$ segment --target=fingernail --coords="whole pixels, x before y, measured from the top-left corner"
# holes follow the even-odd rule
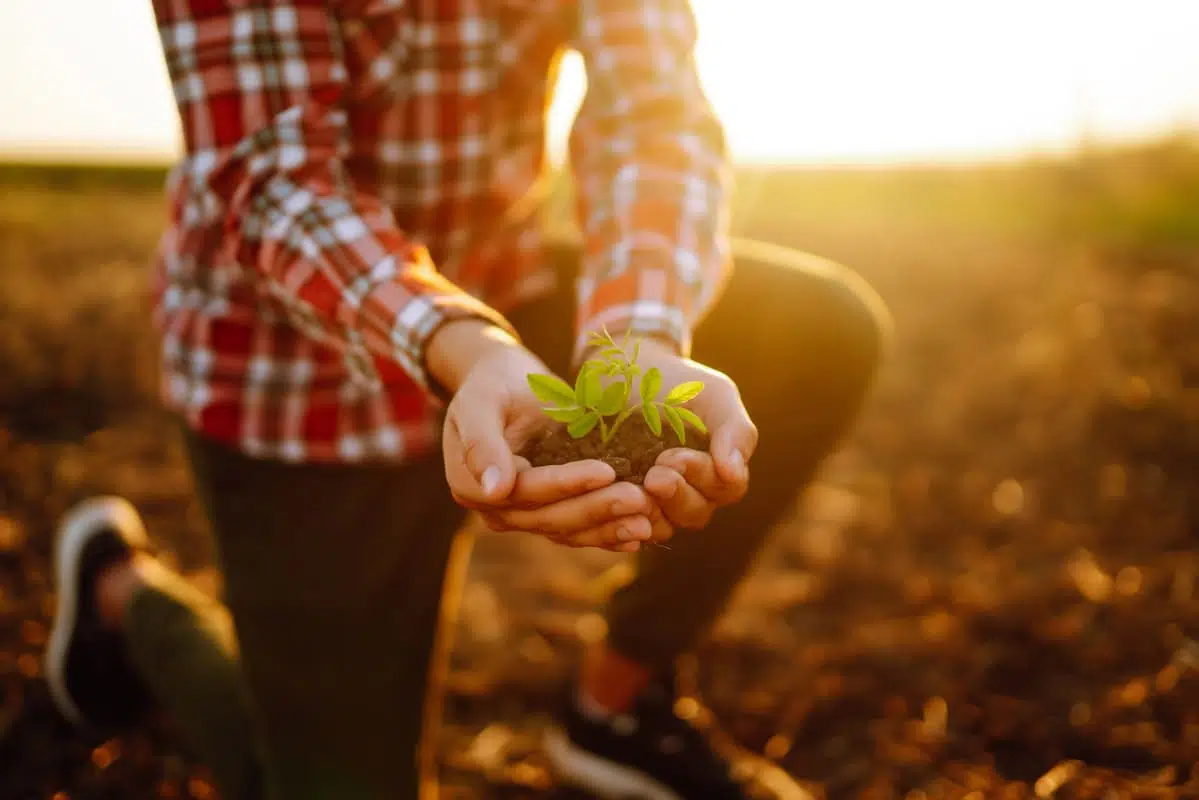
[[[614,478],[614,473],[599,473],[589,477],[585,485],[589,489],[595,489],[602,488],[613,482]]]
[[[617,530],[617,538],[622,541],[642,541],[652,537],[652,530],[642,531],[635,530],[630,524],[620,524]],[[650,525],[644,526],[648,529]]]
[[[493,495],[499,486],[501,476],[500,469],[496,466],[492,465],[485,469],[481,479],[482,488],[485,494],[489,495]]]
[[[611,512],[614,516],[624,516],[629,515],[641,510],[642,506],[641,502],[637,502],[622,499],[613,502],[610,508]]]
[[[742,452],[738,450],[734,450],[730,458],[730,463],[732,464],[734,471],[740,478],[744,478],[748,472]]]
[[[664,483],[664,487],[658,494],[665,499],[671,499],[676,495],[679,489],[679,485],[682,480],[681,476],[675,476],[670,478]]]

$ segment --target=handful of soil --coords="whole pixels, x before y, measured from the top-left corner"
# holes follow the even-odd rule
[[[615,470],[617,481],[627,481],[641,486],[649,470],[663,451],[679,446],[677,438],[669,430],[661,437],[654,434],[639,413],[630,417],[617,431],[610,442],[605,447],[598,427],[579,439],[571,438],[564,425],[555,425],[539,438],[530,442],[521,453],[534,467],[565,464],[580,460],[597,459],[609,464]],[[707,453],[710,444],[709,437],[694,430],[688,430],[685,447]]]

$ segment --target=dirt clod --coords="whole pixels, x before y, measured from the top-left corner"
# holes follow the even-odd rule
[[[655,435],[640,414],[634,414],[623,423],[606,447],[598,427],[580,439],[572,439],[564,426],[556,426],[550,429],[540,438],[533,441],[522,453],[534,467],[565,464],[580,460],[595,459],[603,461],[614,468],[617,481],[627,481],[640,485],[660,454],[666,450],[680,445],[674,433],[668,427],[661,436]],[[709,445],[708,436],[688,428],[685,447],[706,452]]]

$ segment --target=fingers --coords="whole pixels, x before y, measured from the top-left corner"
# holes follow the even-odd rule
[[[740,480],[727,480],[719,473],[714,456],[696,451],[680,448],[662,452],[655,465],[668,468],[682,476],[686,484],[693,488],[711,504],[718,506],[734,503],[743,498],[748,488],[748,469]]]
[[[654,502],[649,517],[651,528],[650,542],[654,544],[663,544],[668,541],[674,536],[675,526],[672,522],[665,514],[658,503]]]
[[[628,545],[638,545],[638,549],[641,542],[649,540],[652,534],[651,522],[644,516],[635,516],[613,521],[582,532],[561,537],[556,537],[554,541],[573,547],[600,547],[628,552]]]
[[[573,462],[563,465],[531,467],[526,459],[517,457],[516,480],[513,490],[499,502],[477,502],[454,492],[454,499],[462,506],[481,512],[494,512],[504,509],[524,509],[529,510],[579,496],[607,487],[615,482],[615,472],[608,464],[595,460]]]
[[[555,503],[607,487],[616,481],[615,470],[606,463],[596,460],[587,460],[560,465],[531,468],[518,472],[515,487],[507,499],[508,504],[517,508],[530,509]]]
[[[572,547],[598,547],[620,552],[636,552],[642,542],[650,540],[653,535],[653,525],[645,515],[635,515],[607,521],[601,524],[585,529],[568,533],[540,531],[528,531],[535,533],[539,533],[554,542]],[[518,526],[514,527],[505,515],[493,512],[483,514],[483,519],[492,530],[500,532],[522,531],[527,529]]]
[[[688,482],[681,473],[668,467],[656,465],[649,470],[645,480],[645,489],[650,496],[656,500],[666,521],[674,526],[691,529],[703,528],[710,520],[716,505]]]
[[[624,517],[645,516],[651,513],[653,504],[641,488],[629,483],[618,483],[585,494],[534,508],[496,508],[487,513],[487,520],[496,522],[501,530],[522,530],[554,536],[576,534],[609,524]]]
[[[465,501],[476,503],[496,502],[508,496],[514,487],[516,479],[515,458],[504,436],[504,424],[501,404],[486,402],[459,404],[447,418],[445,435],[450,438],[445,449],[447,457],[447,477],[454,492]]]
[[[725,420],[716,426],[711,439],[710,451],[718,475],[725,482],[731,484],[748,484],[748,463],[756,447],[758,440],[758,431],[738,398],[735,406]]]

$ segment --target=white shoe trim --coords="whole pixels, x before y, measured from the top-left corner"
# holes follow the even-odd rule
[[[57,596],[56,611],[43,662],[45,680],[54,703],[69,720],[79,726],[86,726],[87,721],[71,696],[66,684],[65,668],[69,647],[75,631],[79,586],[79,560],[88,542],[101,530],[113,527],[131,547],[145,546],[147,540],[144,524],[134,507],[121,497],[104,496],[87,500],[68,511],[59,524],[54,555],[54,573]]]
[[[575,746],[561,728],[548,729],[545,736],[545,752],[558,775],[573,784],[607,800],[686,800],[666,786],[640,771],[621,765]]]

